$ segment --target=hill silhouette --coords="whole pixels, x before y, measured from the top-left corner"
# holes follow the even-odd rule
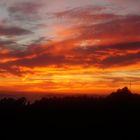
[[[132,94],[130,90],[126,87],[122,88],[124,89],[120,89],[106,97],[94,97],[82,96],[78,97],[50,98],[42,98],[41,100],[37,100],[33,103],[28,102],[24,97],[19,99],[5,98],[0,100],[0,114],[1,126],[32,126],[36,127],[37,126],[42,127],[42,125],[48,128],[87,128],[91,127],[94,128],[101,127],[105,126],[116,127],[120,125],[122,126],[133,125],[138,124],[140,116],[140,95]]]
[[[123,98],[132,97],[133,95],[129,89],[127,88],[129,87],[125,87],[121,89],[119,89],[115,92],[112,92],[111,96],[110,94],[109,97],[118,98],[118,97]]]

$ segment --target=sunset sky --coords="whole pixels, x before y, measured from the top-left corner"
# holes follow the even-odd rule
[[[0,91],[9,91],[18,92],[16,91],[31,92],[72,93],[73,94],[79,93],[96,94],[106,94],[120,87],[129,86],[130,80],[132,83],[132,91],[140,93],[140,0],[62,0],[0,0]]]

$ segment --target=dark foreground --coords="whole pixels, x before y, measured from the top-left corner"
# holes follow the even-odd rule
[[[78,128],[76,129],[83,128],[97,129],[104,128],[125,128],[129,127],[133,128],[140,123],[140,96],[135,94],[131,94],[131,93],[127,88],[123,88],[123,89],[113,93],[107,97],[103,98],[98,98],[82,97],[76,97],[54,98],[49,98],[51,99],[44,98],[35,102],[31,104],[24,98],[21,98],[17,100],[13,99],[2,99],[0,102],[0,121],[1,119],[0,127],[12,128],[16,127],[19,128],[23,127],[30,128],[41,128],[43,127],[51,129],[57,128],[61,129],[66,128]]]

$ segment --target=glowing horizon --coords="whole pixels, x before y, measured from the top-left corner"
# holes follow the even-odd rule
[[[106,94],[114,90],[125,86],[129,86],[131,80],[132,84],[132,91],[135,92],[140,93],[140,18],[140,2],[131,0],[86,0],[88,1],[80,0],[39,0],[41,1],[33,0],[21,0],[20,2],[17,0],[1,0],[0,3],[0,91],[13,91],[36,92],[68,93],[83,93],[92,94],[90,93]]]

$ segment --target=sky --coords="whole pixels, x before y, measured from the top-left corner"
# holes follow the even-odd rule
[[[120,87],[129,86],[132,82],[132,92],[140,92],[140,14],[140,0],[62,0],[1,0],[0,3],[0,91],[10,91],[15,92],[19,91],[26,92],[35,92],[66,93],[77,94],[75,93],[100,94],[106,94]]]

